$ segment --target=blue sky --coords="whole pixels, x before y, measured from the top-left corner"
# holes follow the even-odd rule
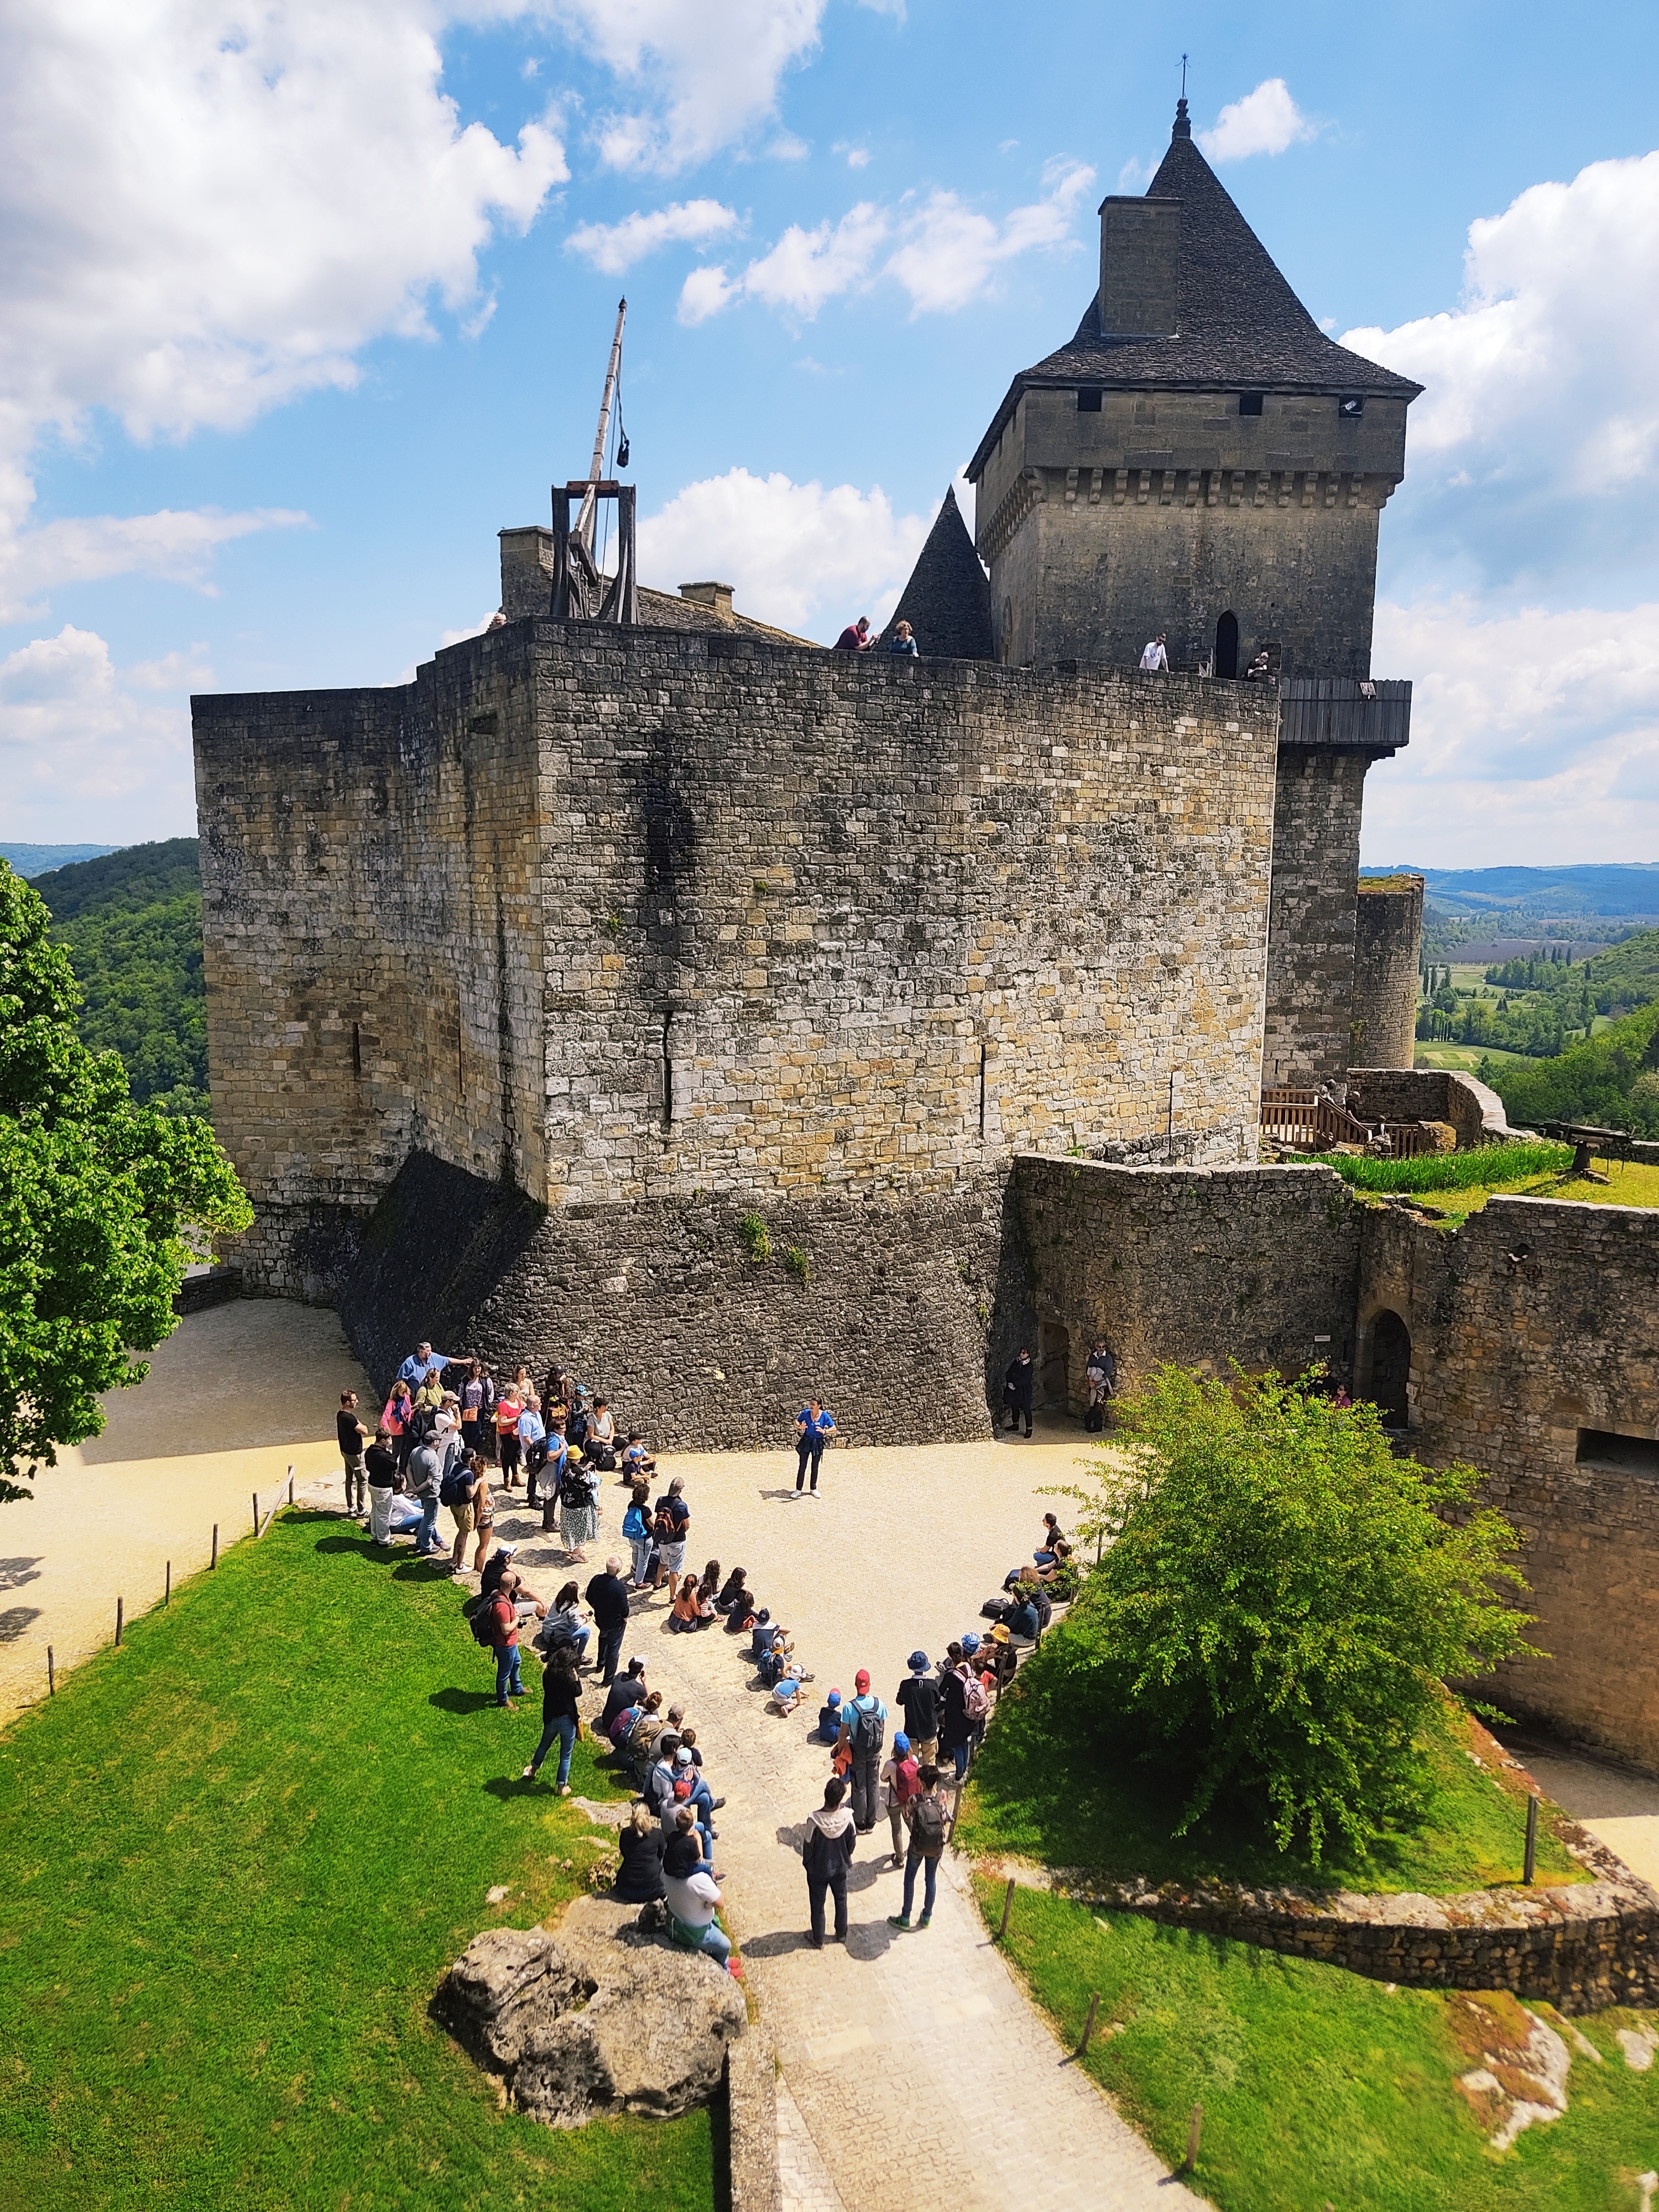
[[[826,640],[850,614],[890,606],[939,499],[1015,372],[1068,334],[1091,292],[1100,195],[1142,188],[1165,143],[1185,48],[1194,120],[1224,181],[1316,319],[1430,387],[1413,411],[1406,483],[1386,511],[1376,670],[1419,684],[1413,747],[1370,779],[1366,858],[1449,865],[1659,858],[1659,594],[1652,480],[1659,467],[1659,156],[1651,153],[1659,20],[1650,8],[1605,6],[1589,27],[1543,6],[1144,9],[810,0],[547,0],[540,6],[271,0],[254,16],[225,0],[170,7],[70,0],[0,30],[9,165],[0,182],[0,836],[120,840],[191,829],[187,692],[392,682],[494,608],[497,528],[544,518],[549,479],[582,472],[617,295],[631,301],[624,386],[648,582],[729,576],[744,609]]]

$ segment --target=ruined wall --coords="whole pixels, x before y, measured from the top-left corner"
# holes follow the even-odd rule
[[[1266,392],[1261,416],[1240,416],[1237,392],[1102,391],[1099,411],[1079,411],[1074,390],[1024,392],[984,470],[977,491],[978,550],[990,565],[994,620],[1012,603],[1013,630],[1005,658],[1018,662],[1072,659],[1133,666],[1148,638],[1167,632],[1171,665],[1194,671],[1213,649],[1218,617],[1230,611],[1238,622],[1242,669],[1261,643],[1280,646],[1285,674],[1368,677],[1380,511],[1404,471],[1405,403],[1373,396],[1358,422],[1340,417],[1336,396]]]
[[[1411,1069],[1414,1058],[1416,1012],[1419,996],[1425,884],[1419,876],[1360,878],[1358,884],[1353,1000],[1350,1060],[1357,1067]]]
[[[1496,1196],[1451,1235],[1389,1209],[1366,1215],[1359,1322],[1360,1382],[1379,1314],[1396,1313],[1410,1330],[1412,1449],[1436,1464],[1462,1457],[1487,1475],[1485,1495],[1520,1528],[1537,1627],[1530,1633],[1549,1658],[1514,1663],[1499,1671],[1491,1694],[1504,1709],[1650,1768],[1659,1768],[1659,1212]],[[1630,1439],[1628,1445],[1597,1445],[1596,1436]]]
[[[1358,864],[1364,777],[1370,757],[1358,748],[1283,746],[1278,762],[1263,1074],[1264,1087],[1340,1084],[1352,1059]]]
[[[998,1374],[1029,1323],[1018,1234],[1003,1240],[1003,1173],[975,1176],[953,1194],[902,1202],[842,1192],[755,1206],[729,1197],[549,1209],[420,1152],[407,1162],[370,1222],[339,1304],[351,1346],[379,1388],[422,1336],[452,1352],[479,1350],[501,1375],[524,1361],[539,1378],[553,1358],[612,1401],[620,1423],[676,1449],[792,1445],[794,1417],[810,1394],[821,1395],[848,1442],[897,1443],[988,1435],[988,1358]],[[769,1249],[757,1255],[744,1219],[763,1223]]]
[[[1456,1130],[1459,1150],[1508,1140],[1512,1135],[1502,1100],[1487,1086],[1468,1075],[1455,1071],[1363,1066],[1347,1070],[1347,1103],[1358,1120],[1387,1123],[1431,1120],[1449,1123]]]
[[[1046,1395],[1058,1405],[1060,1358],[1065,1359],[1065,1401],[1075,1413],[1087,1405],[1084,1366],[1095,1338],[1103,1335],[1118,1359],[1120,1388],[1127,1389],[1157,1364],[1170,1360],[1223,1375],[1235,1358],[1249,1370],[1296,1372],[1321,1361],[1340,1377],[1349,1372],[1363,1208],[1330,1169],[1310,1166],[1188,1170],[1125,1166],[1022,1157],[1015,1163],[1015,1197],[1027,1247],[1037,1351],[1048,1364]]]
[[[198,698],[194,708],[210,1081],[216,1127],[256,1204],[256,1225],[234,1253],[250,1288],[331,1300],[351,1260],[359,1229],[410,1147],[422,1145],[484,1172],[541,1182],[541,803],[526,640],[496,632],[483,653],[428,664],[412,685],[363,690]]]

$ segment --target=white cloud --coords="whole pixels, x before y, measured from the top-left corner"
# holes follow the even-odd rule
[[[1652,503],[1659,467],[1659,384],[1652,371],[1659,344],[1659,154],[1591,164],[1569,184],[1541,183],[1522,193],[1502,215],[1471,225],[1461,306],[1395,328],[1349,331],[1341,343],[1415,377],[1428,387],[1410,414],[1407,481],[1401,499],[1407,527],[1456,544],[1486,571],[1504,576],[1577,570],[1598,562],[1618,568],[1653,552]]]
[[[13,9],[0,18],[0,279],[8,307],[0,325],[0,533],[20,528],[32,497],[27,459],[43,432],[80,437],[93,410],[110,410],[134,438],[181,435],[204,426],[233,430],[299,392],[355,383],[360,349],[379,335],[427,335],[430,299],[479,324],[478,257],[499,225],[522,230],[568,172],[559,139],[545,120],[527,123],[508,146],[478,123],[465,126],[441,87],[444,0],[274,0],[250,14],[226,0],[161,8],[76,0],[52,9]],[[102,534],[101,574],[123,548],[155,572],[158,541],[190,536],[190,519],[174,515],[88,528]],[[50,568],[58,541],[45,532],[0,565]],[[230,518],[198,517],[198,549],[234,533]]]
[[[302,526],[309,520],[302,512],[263,508],[229,514],[209,510],[164,510],[144,516],[69,518],[15,533],[0,528],[0,622],[17,622],[37,611],[29,600],[58,585],[137,573],[205,588],[214,555],[221,544],[264,529]]]
[[[1223,108],[1212,129],[1198,133],[1199,145],[1212,162],[1231,162],[1261,154],[1275,155],[1316,135],[1317,128],[1298,110],[1283,77],[1264,80],[1253,91]]]
[[[738,467],[725,475],[688,485],[657,514],[641,520],[639,534],[641,580],[672,591],[682,580],[714,575],[733,583],[738,611],[802,635],[821,634],[828,640],[861,612],[880,623],[891,610],[931,526],[932,515],[896,515],[882,489],[794,483],[781,472],[762,477]]]
[[[1043,198],[996,221],[968,206],[954,191],[935,191],[916,209],[894,210],[861,201],[833,226],[828,220],[810,229],[793,224],[772,248],[734,276],[715,267],[692,271],[682,290],[678,317],[684,324],[700,323],[740,298],[751,297],[799,319],[811,320],[828,299],[868,287],[878,274],[893,279],[910,295],[913,314],[956,310],[993,289],[1000,268],[1023,255],[1075,246],[1072,234],[1078,203],[1093,185],[1094,171],[1083,164],[1060,157],[1043,170]],[[891,239],[895,246],[878,271],[877,253]]]
[[[155,659],[137,663],[125,672],[125,680],[134,689],[161,691],[194,691],[212,688],[216,682],[206,643],[198,641],[185,650],[175,650]]]
[[[553,0],[551,10],[608,69],[635,83],[645,97],[641,108],[607,115],[599,127],[602,159],[618,169],[670,173],[702,161],[775,116],[781,76],[815,49],[825,0],[723,0],[717,8],[693,7],[685,0]]]
[[[567,247],[587,257],[599,270],[617,275],[662,246],[672,243],[698,242],[736,230],[741,226],[736,212],[714,199],[703,198],[676,204],[647,213],[636,212],[611,225],[588,223],[579,228],[566,240]]]
[[[0,661],[0,775],[4,781],[8,833],[16,836],[81,837],[120,843],[188,833],[194,828],[195,807],[188,714],[183,707],[137,700],[119,681],[103,637],[66,625],[56,637],[35,640]],[[131,682],[173,671],[172,655],[131,672]]]
[[[764,150],[770,158],[794,161],[807,159],[811,150],[808,143],[793,132],[782,131],[773,139]]]
[[[850,169],[860,170],[868,166],[872,156],[867,147],[845,141],[836,142],[832,149],[833,153],[842,157]]]
[[[1367,854],[1438,865],[1477,865],[1486,860],[1539,865],[1651,857],[1659,848],[1659,603],[1620,611],[1532,607],[1493,613],[1468,594],[1378,605],[1373,665],[1381,673],[1409,673],[1414,680],[1412,744],[1368,777],[1364,837]]]

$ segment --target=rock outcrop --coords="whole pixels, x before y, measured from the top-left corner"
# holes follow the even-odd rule
[[[678,1950],[640,1927],[637,1909],[585,1897],[573,1904],[556,1937],[544,1929],[491,1929],[481,1933],[449,1971],[433,2001],[433,2014],[482,2067],[501,2077],[516,2108],[549,2125],[575,2128],[597,2115],[625,2112],[668,2119],[709,2100],[721,2081],[727,2045],[744,2033],[746,2014],[741,1990],[732,1978],[708,1958]]]

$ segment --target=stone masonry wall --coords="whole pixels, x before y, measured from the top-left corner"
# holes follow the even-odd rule
[[[1263,1075],[1264,1087],[1340,1084],[1351,1061],[1358,854],[1364,781],[1370,758],[1364,751],[1297,746],[1281,749],[1278,766]]]
[[[1659,1474],[1577,1455],[1582,1431],[1659,1440],[1659,1212],[1496,1196],[1450,1236],[1390,1208],[1367,1212],[1362,1268],[1360,1360],[1380,1313],[1395,1312],[1410,1330],[1412,1449],[1434,1464],[1463,1458],[1486,1474],[1485,1497],[1518,1526],[1537,1624],[1529,1635],[1549,1657],[1510,1663],[1496,1677],[1490,1693],[1502,1707],[1562,1735],[1659,1770]]]
[[[1414,1057],[1416,1013],[1419,994],[1425,879],[1410,876],[1389,878],[1360,878],[1358,886],[1353,1005],[1350,1059],[1355,1066],[1411,1069]]]
[[[1459,1150],[1506,1141],[1513,1136],[1502,1100],[1489,1088],[1466,1073],[1446,1070],[1364,1066],[1350,1068],[1346,1073],[1347,1104],[1359,1120],[1387,1123],[1431,1120],[1449,1123],[1456,1130]]]
[[[251,1288],[331,1299],[350,1262],[360,1227],[410,1147],[426,1145],[487,1174],[542,1182],[541,830],[529,660],[506,644],[489,655],[489,699],[477,696],[477,663],[460,655],[428,665],[407,688],[198,699],[194,704],[210,1077],[216,1126],[256,1204],[257,1224],[235,1254]]]
[[[553,1358],[612,1401],[622,1428],[640,1427],[657,1445],[684,1449],[789,1444],[799,1407],[817,1390],[850,1442],[909,1443],[988,1435],[988,1364],[999,1375],[1030,1324],[1018,1231],[1004,1243],[1002,1176],[975,1176],[955,1193],[902,1202],[838,1192],[756,1206],[729,1197],[549,1209],[422,1152],[407,1162],[368,1224],[339,1305],[350,1344],[379,1388],[421,1337],[451,1352],[480,1352],[501,1376],[523,1361],[539,1380]],[[762,1223],[770,1249],[757,1254],[744,1224]]]
[[[941,1189],[1023,1147],[1058,1149],[1164,1133],[1172,1097],[1203,1158],[1236,1159],[1252,1146],[1273,777],[1273,707],[1242,690],[1177,680],[1152,690],[1135,678],[811,653],[724,638],[635,631],[564,635],[535,625],[547,817],[547,1193],[555,1203],[733,1190]]]
[[[1029,1255],[1038,1350],[1051,1368],[1049,1397],[1057,1401],[1058,1359],[1066,1358],[1066,1399],[1073,1413],[1087,1405],[1084,1366],[1096,1337],[1105,1337],[1118,1361],[1120,1389],[1128,1390],[1156,1364],[1170,1360],[1224,1375],[1234,1358],[1249,1370],[1297,1372],[1322,1361],[1340,1376],[1348,1374],[1363,1208],[1330,1169],[1310,1166],[1192,1170],[1121,1166],[1024,1157],[1016,1162],[1014,1189]]]

